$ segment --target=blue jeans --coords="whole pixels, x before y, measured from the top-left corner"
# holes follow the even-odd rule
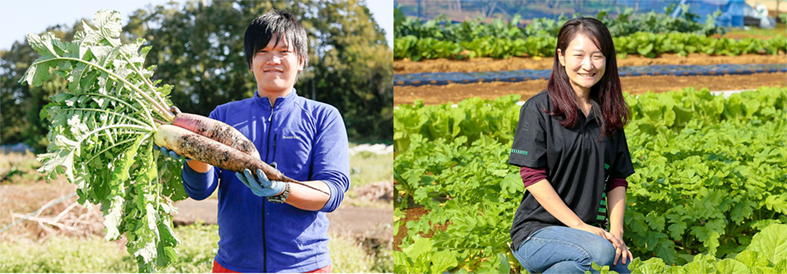
[[[612,265],[615,255],[615,249],[609,241],[597,235],[581,230],[560,226],[550,226],[541,229],[530,235],[521,245],[517,251],[513,253],[522,266],[530,273],[583,273],[587,271],[599,273],[591,268],[593,262],[600,266],[610,265],[610,269],[622,274],[631,273],[628,269],[629,258],[624,266],[618,258],[617,266]]]

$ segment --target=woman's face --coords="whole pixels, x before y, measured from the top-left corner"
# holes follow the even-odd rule
[[[558,48],[559,62],[563,65],[570,80],[572,86],[576,92],[580,91],[589,92],[591,87],[600,81],[605,72],[606,58],[602,53],[589,38],[582,34],[577,34],[567,47],[565,54]]]

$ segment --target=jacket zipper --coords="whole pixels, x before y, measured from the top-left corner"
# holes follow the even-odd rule
[[[268,273],[267,266],[267,245],[265,229],[265,198],[262,198],[262,224],[263,232],[262,230],[263,242],[263,272]],[[271,107],[271,112],[269,118],[269,123],[267,140],[270,144],[270,134],[272,130],[272,121],[273,115],[275,108],[276,102],[278,101],[278,97],[274,102],[274,103]],[[268,160],[270,150],[266,148],[266,163]],[[274,139],[274,150],[275,148],[275,137]]]
[[[277,169],[277,164],[275,160],[276,151],[277,135],[278,134],[274,134],[273,145],[273,153],[272,158],[270,164],[274,169]]]

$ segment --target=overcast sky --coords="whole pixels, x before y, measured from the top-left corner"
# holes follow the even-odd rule
[[[15,41],[23,41],[29,33],[40,33],[50,26],[61,24],[72,26],[80,18],[92,19],[95,12],[101,9],[117,10],[122,16],[122,21],[125,26],[130,14],[137,9],[144,8],[149,4],[162,5],[170,0],[45,0],[0,0],[0,40],[0,50],[9,50]],[[365,0],[375,20],[385,31],[388,45],[392,48],[393,42],[393,0]],[[176,0],[176,2],[185,2],[185,0]]]

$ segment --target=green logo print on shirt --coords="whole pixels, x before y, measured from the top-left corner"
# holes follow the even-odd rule
[[[515,153],[524,155],[528,155],[528,151],[520,150],[516,149],[512,149],[512,153]]]
[[[604,223],[605,229],[608,221],[607,216],[607,211],[608,213],[607,207],[606,184],[605,184],[601,202],[599,209],[598,215],[597,216],[597,220],[601,221],[605,221],[605,225]],[[609,168],[609,165],[605,163],[604,165],[605,169],[605,173],[607,173]],[[605,176],[608,181],[610,179],[606,176]]]

